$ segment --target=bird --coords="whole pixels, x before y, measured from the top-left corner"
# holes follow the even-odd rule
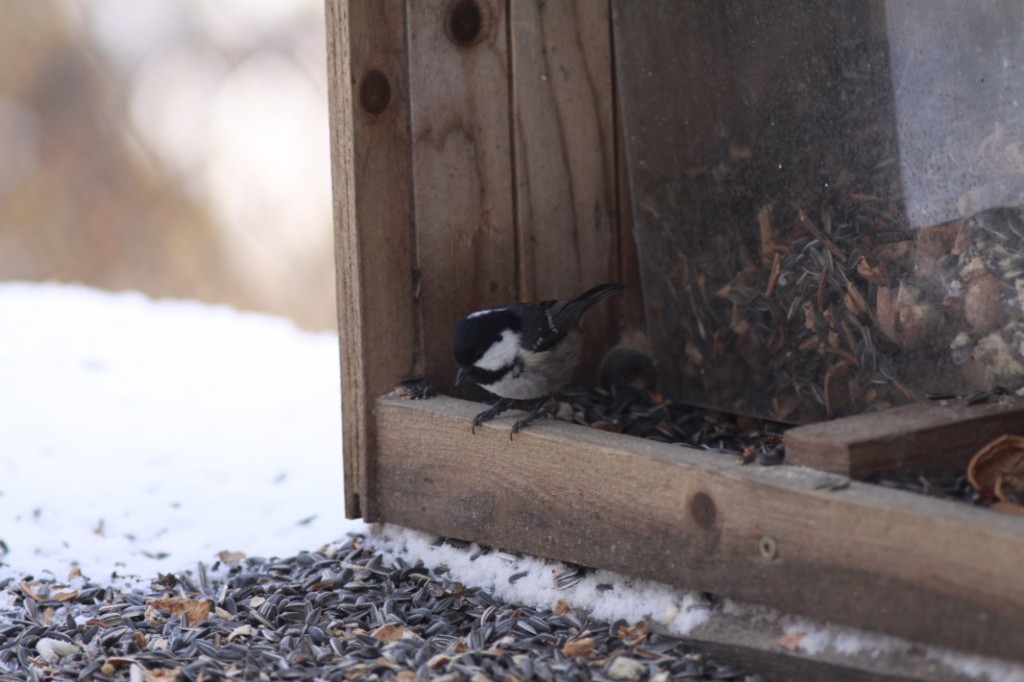
[[[621,283],[606,283],[593,287],[572,300],[550,300],[533,303],[511,303],[498,307],[469,313],[457,323],[453,338],[453,351],[458,367],[454,382],[457,387],[467,376],[499,399],[492,407],[474,416],[472,430],[514,406],[528,411],[527,416],[513,423],[510,437],[545,413],[548,399],[569,382],[582,357],[583,341],[579,327],[586,311],[592,306],[625,288]]]

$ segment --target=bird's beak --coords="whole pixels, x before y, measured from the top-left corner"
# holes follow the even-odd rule
[[[454,384],[456,387],[460,384],[468,373],[470,369],[464,366],[460,366],[455,377]]]

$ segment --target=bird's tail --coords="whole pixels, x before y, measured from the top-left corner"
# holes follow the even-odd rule
[[[569,329],[578,323],[588,308],[623,289],[626,286],[618,283],[605,283],[594,287],[585,292],[572,301],[561,301],[554,303],[549,311],[555,328],[565,330]]]
[[[574,302],[584,304],[584,310],[625,288],[625,285],[617,283],[605,283],[593,287],[576,298]]]

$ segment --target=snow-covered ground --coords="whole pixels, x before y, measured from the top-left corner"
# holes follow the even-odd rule
[[[247,555],[280,556],[317,547],[363,525],[343,519],[338,343],[334,333],[307,334],[283,319],[184,301],[154,301],[133,293],[112,294],[76,286],[9,283],[0,287],[0,576],[64,577],[74,565],[93,580],[104,581],[114,575],[146,578],[194,567],[197,561],[213,562],[220,551],[244,551]]]
[[[314,550],[356,531],[382,552],[447,570],[454,580],[493,591],[499,597],[542,608],[552,608],[559,599],[608,621],[649,619],[682,636],[711,617],[698,594],[597,570],[567,589],[556,589],[554,577],[567,568],[556,562],[438,545],[427,535],[390,526],[373,527],[343,518],[338,342],[335,334],[305,332],[279,318],[186,301],[154,301],[134,293],[113,294],[72,285],[0,283],[0,585],[30,576],[64,581],[74,569],[97,583],[147,584],[160,573],[175,573],[215,562],[220,552],[241,552],[248,556],[287,557],[301,550]],[[740,619],[772,618],[791,647],[808,652],[896,654],[923,650],[905,642],[725,603],[725,612]],[[967,675],[996,680],[1024,680],[1024,667],[927,648],[925,655]],[[10,593],[0,587],[0,608]]]

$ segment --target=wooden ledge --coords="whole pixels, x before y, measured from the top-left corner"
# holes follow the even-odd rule
[[[1024,522],[977,508],[850,481],[845,477],[792,466],[766,468],[741,465],[736,458],[551,421],[533,425],[509,440],[510,416],[470,432],[470,421],[481,405],[440,397],[421,401],[381,398],[375,404],[377,450],[365,489],[371,494],[365,518],[656,580],[765,605],[793,613],[975,653],[1024,661]]]
[[[786,459],[788,463],[859,478],[871,473],[911,472],[925,474],[966,467],[974,453],[990,440],[1004,434],[1024,435],[1024,400],[1016,396],[1003,396],[986,403],[973,405],[962,399],[910,404],[885,410],[790,429],[785,435]]]

